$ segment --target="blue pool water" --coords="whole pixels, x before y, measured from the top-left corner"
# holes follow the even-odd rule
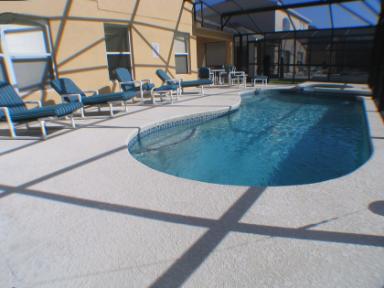
[[[139,138],[137,142],[130,146],[130,152],[138,160],[152,168],[177,176],[212,183],[254,186],[275,186],[313,183],[338,177],[349,173],[356,169],[368,159],[371,153],[371,149],[362,101],[355,98],[303,93],[288,90],[266,90],[253,95],[243,96],[240,109],[228,115],[200,124],[170,128]]]

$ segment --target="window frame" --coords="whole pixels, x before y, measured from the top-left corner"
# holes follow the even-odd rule
[[[6,77],[8,82],[14,86],[17,92],[24,91],[29,91],[34,89],[37,87],[44,88],[48,81],[54,79],[56,72],[55,62],[53,58],[52,47],[52,43],[50,37],[49,29],[47,24],[32,23],[30,27],[0,27],[0,39],[2,50],[0,57],[2,57],[3,65]],[[20,88],[16,75],[16,72],[14,67],[14,63],[18,61],[24,61],[37,60],[46,60],[47,62],[50,77],[45,78],[46,82],[30,86]],[[42,31],[43,34],[44,44],[46,52],[42,53],[30,54],[24,54],[12,53],[9,48],[6,38],[6,33],[22,33],[24,32],[37,31],[35,30]],[[21,25],[23,24],[14,23],[14,25]]]
[[[190,56],[190,34],[185,32],[175,32],[175,38],[176,40],[177,35],[181,35],[187,39],[185,39],[186,47],[186,52],[176,52],[175,49],[175,41],[174,41],[173,45],[175,61],[175,73],[178,75],[189,74],[191,73]],[[177,72],[176,61],[176,57],[186,57],[187,71],[186,73],[179,73]]]
[[[124,56],[128,55],[129,59],[130,67],[123,67],[129,69],[132,76],[133,78],[134,76],[133,62],[132,55],[131,34],[131,30],[129,25],[127,24],[118,24],[105,22],[103,26],[104,30],[104,37],[105,45],[106,59],[108,70],[108,76],[111,81],[115,81],[116,77],[112,75],[114,74],[110,69],[111,69],[108,61],[108,56],[118,56],[122,55]],[[112,27],[117,27],[126,29],[127,35],[127,49],[130,51],[108,51],[107,45],[106,32],[106,28],[107,26]]]
[[[282,31],[291,31],[291,22],[288,17],[284,17],[282,20]]]
[[[0,36],[0,68],[1,72],[4,76],[6,82],[9,82],[9,79],[5,63],[4,46],[3,42],[1,40],[1,34]]]

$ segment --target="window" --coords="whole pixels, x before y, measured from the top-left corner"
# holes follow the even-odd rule
[[[47,42],[45,30],[43,27],[39,26],[8,25],[6,26],[0,27],[0,32],[3,57],[0,58],[0,78],[6,78],[4,71],[4,69],[1,69],[2,63],[2,58],[9,63],[8,64],[11,81],[19,90],[26,90],[36,88],[40,88],[52,79],[52,58]]]
[[[282,65],[283,65],[284,73],[288,73],[290,71],[290,67],[291,53],[289,50],[282,50],[281,66]]]
[[[4,57],[1,45],[1,41],[0,44],[0,82],[8,82],[7,79],[5,70],[4,61]]]
[[[189,34],[183,33],[176,33],[175,37],[174,46],[175,56],[176,74],[185,74],[189,73],[190,69],[189,68]]]
[[[304,52],[299,51],[298,53],[297,51],[297,64],[300,65],[304,64]]]
[[[110,79],[113,80],[117,78],[114,74],[114,70],[119,67],[123,67],[131,71],[131,54],[128,26],[105,24],[104,27],[105,34],[106,52],[108,64],[109,74]]]
[[[289,31],[290,29],[290,21],[286,16],[284,19],[283,17],[282,26],[282,30],[285,31]]]

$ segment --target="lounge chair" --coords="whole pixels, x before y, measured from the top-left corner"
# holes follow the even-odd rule
[[[173,79],[168,75],[166,71],[159,69],[155,72],[158,76],[165,84],[170,85],[177,85],[179,88],[179,93],[180,95],[183,90],[183,88],[192,87],[200,87],[201,89],[201,94],[204,95],[204,90],[203,86],[206,85],[212,85],[213,81],[209,79],[209,69],[204,67],[199,69],[206,69],[206,73],[202,73],[208,77],[206,78],[195,80],[184,81],[181,79]]]
[[[75,124],[72,113],[83,107],[83,104],[78,102],[46,106],[42,106],[40,101],[23,101],[14,89],[12,85],[4,82],[0,82],[0,121],[6,121],[12,138],[17,138],[16,134],[15,123],[26,123],[28,126],[28,122],[36,121],[40,122],[42,137],[45,138],[47,134],[46,132],[45,121],[51,117],[60,118],[69,115],[71,116],[71,124],[73,128],[75,128]],[[37,105],[37,108],[27,109],[25,103],[32,103]]]
[[[61,97],[63,103],[74,102],[81,102],[84,106],[93,105],[99,105],[107,103],[109,105],[111,118],[113,115],[113,102],[121,102],[125,107],[126,112],[127,110],[127,106],[126,101],[131,99],[137,95],[137,91],[132,91],[112,93],[106,94],[100,94],[96,91],[84,91],[79,88],[71,79],[67,78],[59,78],[51,81],[51,85],[55,90]],[[84,117],[84,107],[81,111],[81,116]],[[92,96],[86,96],[87,93]]]
[[[121,91],[125,92],[132,91],[140,91],[141,102],[144,102],[144,93],[146,92],[150,92],[155,86],[151,81],[150,79],[145,79],[138,81],[133,80],[131,73],[125,68],[120,68],[122,67],[115,69],[115,73],[120,85]]]
[[[155,97],[156,95],[160,96],[161,101],[163,101],[163,97],[165,96],[169,96],[171,101],[171,105],[174,101],[174,95],[178,100],[179,90],[179,86],[177,85],[170,84],[166,84],[161,86],[155,88],[155,87],[151,89],[151,93],[152,103],[155,104]]]

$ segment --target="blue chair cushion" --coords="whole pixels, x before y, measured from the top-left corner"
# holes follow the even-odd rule
[[[132,90],[124,92],[111,93],[107,94],[100,94],[92,96],[87,97],[83,91],[69,78],[59,78],[51,81],[51,85],[60,95],[71,94],[78,94],[82,95],[81,100],[84,105],[95,105],[105,103],[112,101],[126,101],[132,98],[137,95],[136,90],[132,91]],[[67,96],[64,100],[70,103],[74,103],[78,102],[78,97],[74,95],[72,96]]]
[[[143,86],[143,90],[148,91],[149,91],[156,86],[152,83],[144,83]],[[140,89],[139,86],[138,88]]]
[[[82,98],[82,103],[85,105],[94,105],[115,101],[126,101],[136,96],[138,94],[134,91],[128,91],[126,92],[121,92],[106,94],[97,95],[93,96],[85,97]]]
[[[182,81],[180,82],[181,87],[194,87],[204,85],[211,85],[212,83],[213,82],[209,79],[198,79],[200,80]],[[156,73],[159,77],[162,80],[169,85],[178,85],[178,82],[175,81],[171,79],[167,73],[163,70],[159,69],[156,72]]]
[[[128,69],[120,67],[115,70],[115,72],[116,76],[119,82],[126,82],[133,81],[132,75],[131,74]],[[132,84],[122,84],[121,86],[124,91],[129,91],[133,90],[138,91],[140,90],[140,87],[136,87],[133,82]],[[146,91],[150,91],[154,86],[154,84],[150,83],[144,83],[143,86],[143,90]]]
[[[143,83],[143,89],[144,91],[148,91],[152,90],[153,87],[154,89],[155,85],[152,83]],[[134,88],[134,91],[140,91],[140,87],[138,86]],[[124,88],[124,84],[122,87],[124,91],[133,91],[131,90],[126,90],[126,88]]]
[[[156,73],[161,80],[165,82],[167,82],[171,80],[172,80],[166,72],[166,71],[159,69],[158,70],[157,68]]]
[[[12,121],[20,122],[21,121],[35,120],[40,118],[51,117],[62,117],[70,114],[79,109],[83,107],[82,103],[63,103],[65,104],[52,105],[41,107],[42,108],[27,109],[23,111],[14,112],[10,111]],[[6,120],[4,113],[0,111],[0,120]]]
[[[0,107],[8,107],[11,113],[12,112],[19,112],[26,111],[27,109],[23,101],[19,95],[17,94],[12,85],[9,84],[4,82],[0,82]]]
[[[126,82],[133,81],[132,75],[131,74],[128,69],[120,67],[114,70],[117,78],[119,82]],[[126,83],[121,85],[122,89],[125,91],[135,90],[136,88],[134,83],[130,84]]]
[[[70,94],[79,94],[83,97],[87,96],[85,94],[71,79],[67,78],[59,78],[51,81],[51,85],[55,90],[55,91],[61,95]],[[75,96],[70,96],[72,97],[67,97],[66,101],[71,102],[77,102],[78,98]]]
[[[181,87],[194,87],[204,85],[211,85],[212,83],[213,82],[209,79],[198,79],[200,80],[183,81],[181,83]]]
[[[171,91],[169,90],[176,91],[178,87],[176,86],[178,85],[164,85],[159,87],[158,87],[154,89],[154,91],[158,92],[167,91]]]
[[[210,77],[210,72],[209,68],[205,67],[200,67],[198,73],[199,79],[209,79]]]

